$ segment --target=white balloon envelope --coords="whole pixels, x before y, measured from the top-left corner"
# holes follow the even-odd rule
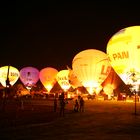
[[[31,67],[25,67],[21,69],[20,72],[20,79],[27,89],[30,89],[38,82],[39,78],[39,70],[37,68]]]
[[[53,87],[56,82],[56,76],[58,72],[58,70],[54,68],[50,67],[45,67],[47,68],[42,69],[39,74],[39,77],[41,82],[47,90],[49,93],[50,91]]]
[[[16,68],[12,66],[3,66],[4,67],[0,67],[0,81],[2,85],[2,86],[6,87],[6,83],[8,71],[8,67],[9,67],[9,75],[8,76],[11,87],[12,86],[16,83],[19,77],[19,70]]]
[[[135,82],[136,82],[140,83],[140,61],[139,63],[140,57],[140,26],[132,26],[123,29],[114,34],[108,42],[107,47],[107,53],[110,59],[110,62],[113,68],[120,77],[125,83],[126,84],[131,84]]]
[[[85,87],[91,92],[91,89],[99,87],[104,80],[105,80],[109,73],[111,68],[107,55],[107,54],[99,50],[93,49],[88,49],[80,52],[73,58],[72,65],[73,70],[77,77],[80,82]]]

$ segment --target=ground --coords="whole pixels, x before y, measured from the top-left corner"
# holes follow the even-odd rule
[[[8,110],[4,113],[6,118],[1,113],[1,128],[0,133],[1,131],[0,138],[1,140],[5,139],[14,140],[34,139],[35,140],[59,140],[57,139],[66,140],[94,140],[92,139],[101,140],[133,140],[140,139],[140,105],[139,101],[136,105],[136,115],[135,112],[135,103],[131,101],[131,103],[123,101],[109,101],[85,100],[85,112],[73,112],[73,102],[71,101],[67,104],[66,109],[65,116],[60,118],[58,109],[57,113],[53,112],[53,107],[51,102],[46,102],[37,103],[32,106],[33,104],[27,106],[25,105],[23,110],[16,110],[15,112],[11,111],[9,114]],[[11,119],[9,118],[11,114]]]

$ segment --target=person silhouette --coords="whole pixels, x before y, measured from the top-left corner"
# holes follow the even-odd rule
[[[60,99],[60,116],[64,116],[65,110],[65,100],[64,99]]]
[[[80,112],[84,112],[84,106],[85,102],[82,96],[80,99],[80,106],[79,110]]]
[[[75,101],[74,107],[74,111],[77,112],[79,111],[79,104],[77,98]]]

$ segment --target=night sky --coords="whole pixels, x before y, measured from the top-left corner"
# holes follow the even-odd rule
[[[112,2],[104,3],[83,1],[79,2],[67,2],[53,1],[51,2],[46,2],[34,1],[25,3],[13,1],[6,2],[0,5],[0,15],[1,13],[0,28],[1,39],[0,42],[0,66],[11,65],[19,69],[26,66],[32,66],[37,68],[40,70],[46,67],[53,67],[59,70],[66,69],[67,64],[70,68],[71,66],[72,60],[75,55],[81,51],[87,49],[98,49],[102,51],[106,52],[106,47],[107,43],[111,36],[121,29],[130,26],[136,25],[140,25],[140,9],[138,3],[127,2],[127,4],[113,1]]]

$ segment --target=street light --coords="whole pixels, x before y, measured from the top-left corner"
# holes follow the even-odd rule
[[[136,99],[136,95],[135,82],[137,82],[136,76],[135,72],[132,72],[129,77],[129,78],[131,82],[130,81],[131,87],[130,89],[133,93],[135,98],[134,103],[135,101],[135,110],[134,114],[137,115],[137,108],[136,101],[137,103]]]

